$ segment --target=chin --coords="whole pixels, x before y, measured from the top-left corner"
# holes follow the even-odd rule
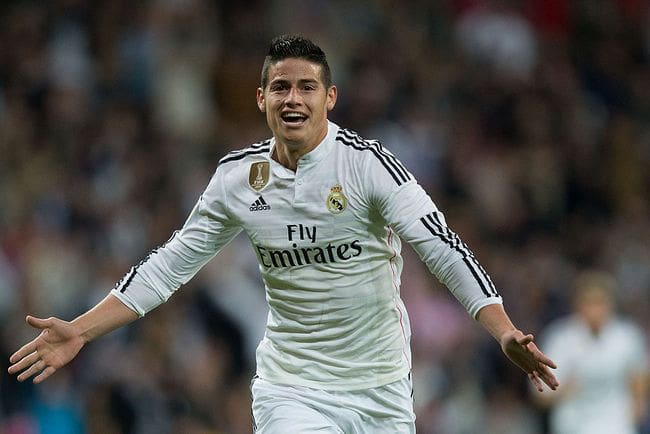
[[[288,134],[284,134],[281,136],[283,141],[288,144],[292,144],[299,145],[305,142],[306,138],[305,134],[299,133],[293,133],[289,132]]]

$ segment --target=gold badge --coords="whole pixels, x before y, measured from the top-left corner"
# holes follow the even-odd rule
[[[338,214],[344,211],[347,205],[347,197],[343,194],[341,186],[337,184],[330,189],[330,193],[326,200],[326,205],[328,210],[334,214]]]
[[[262,161],[260,162],[256,162],[251,164],[249,175],[249,183],[250,187],[257,191],[261,191],[268,184],[269,180],[270,169],[270,165],[268,161]]]

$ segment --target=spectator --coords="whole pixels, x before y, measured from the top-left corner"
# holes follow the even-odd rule
[[[634,434],[646,416],[647,406],[647,387],[648,361],[644,335],[636,324],[616,314],[614,296],[616,289],[614,278],[600,271],[588,271],[580,274],[576,279],[573,297],[573,312],[570,316],[557,320],[548,326],[545,338],[545,347],[558,363],[558,376],[562,385],[557,390],[536,397],[541,403],[550,407],[550,424],[552,434]]]

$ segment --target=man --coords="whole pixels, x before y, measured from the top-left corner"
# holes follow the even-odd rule
[[[447,227],[443,215],[400,162],[376,141],[369,141],[328,121],[327,113],[335,107],[337,95],[324,52],[310,41],[293,35],[274,38],[262,69],[261,87],[257,91],[257,103],[274,137],[224,157],[182,229],[128,272],[107,297],[94,308],[72,321],[26,317],[29,324],[44,331],[11,356],[10,373],[18,373],[21,381],[34,375],[37,384],[70,361],[87,342],[134,320],[166,300],[242,230],[246,232],[257,255],[269,306],[266,333],[257,350],[257,375],[252,384],[254,421],[258,433],[302,433],[315,431],[335,433],[415,432],[410,376],[409,321],[399,293],[401,267],[400,237],[411,243],[434,275],[447,286],[465,307],[497,340],[506,355],[526,372],[540,392],[544,383],[554,389],[558,384],[550,370],[556,365],[536,348],[531,335],[525,335],[510,322],[492,282],[464,243]]]
[[[639,327],[615,314],[613,297],[616,285],[612,276],[599,271],[585,271],[578,276],[574,285],[573,304],[573,313],[550,324],[545,332],[544,340],[547,352],[559,362],[558,376],[563,385],[550,394],[538,395],[539,402],[550,408],[550,425],[552,434],[610,434],[632,434],[638,432],[636,428],[644,419],[647,409],[647,382],[648,362],[644,336]]]

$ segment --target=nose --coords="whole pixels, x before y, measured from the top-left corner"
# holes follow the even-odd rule
[[[289,89],[288,95],[287,93],[286,103],[290,105],[293,105],[300,104],[301,100],[301,96],[298,88],[293,86]]]

